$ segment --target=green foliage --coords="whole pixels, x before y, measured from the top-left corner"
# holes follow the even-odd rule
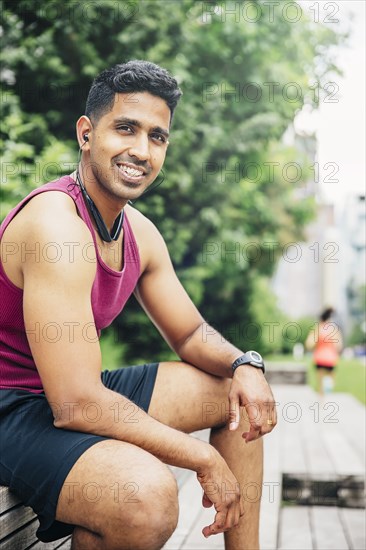
[[[356,287],[352,286],[348,289],[351,306],[351,313],[354,321],[350,335],[348,336],[347,343],[350,346],[354,346],[361,345],[366,346],[366,285],[360,285]]]
[[[334,392],[340,392],[349,393],[358,399],[361,403],[366,404],[366,370],[364,365],[361,360],[355,359],[340,359],[335,370],[335,383]],[[316,377],[316,371],[311,359],[308,363],[308,374],[307,379],[310,386],[315,390],[317,386]]]
[[[255,319],[256,326],[258,326],[258,341],[252,342],[251,348],[258,349],[265,355],[274,354],[284,350],[282,330],[287,320],[284,314],[278,309],[275,298],[270,287],[270,280],[266,277],[257,277],[253,282],[252,292],[250,302],[250,314],[252,319]],[[244,347],[249,348],[249,342],[246,342]]]
[[[352,346],[366,346],[366,285],[355,285],[354,283],[349,285],[348,291],[348,295],[350,302],[350,306],[353,323],[352,324],[352,329],[347,339],[347,345]]]
[[[174,118],[168,156],[164,167],[165,181],[158,191],[139,200],[136,206],[157,224],[166,241],[179,277],[208,321],[225,332],[231,328],[280,318],[268,285],[280,249],[286,242],[300,240],[313,211],[312,201],[297,198],[308,177],[305,156],[282,142],[283,134],[305,102],[316,108],[316,99],[310,89],[310,82],[326,83],[329,69],[334,69],[327,47],[337,41],[331,28],[302,19],[296,25],[279,16],[274,24],[265,16],[255,24],[229,17],[223,23],[217,10],[212,14],[214,2],[159,0],[76,2],[72,0],[54,0],[50,4],[33,0],[5,1],[3,5],[2,79],[4,122],[0,136],[4,171],[2,178],[2,216],[32,188],[63,173],[71,172],[77,159],[77,148],[74,136],[75,121],[82,114],[88,89],[94,76],[107,66],[130,59],[144,58],[168,68],[177,77],[184,94]],[[172,353],[135,302],[131,301],[116,323],[119,339],[124,342],[123,355],[125,361],[171,357]],[[296,162],[303,167],[301,179],[295,183],[288,181],[280,169],[271,174],[267,164]],[[283,86],[294,81],[302,91],[299,96],[284,98]],[[263,337],[257,346],[264,352],[279,349],[280,342],[270,344]],[[267,85],[278,82],[269,100]],[[230,2],[217,1],[216,6],[229,7]],[[269,251],[268,242],[275,244],[273,256]]]
[[[366,335],[364,330],[363,330],[365,326],[363,321],[363,324],[359,323],[355,323],[353,326],[347,342],[349,346],[357,346],[361,345],[366,346]]]
[[[21,109],[20,100],[11,90],[5,93],[1,105],[1,114],[2,122],[0,136],[1,157],[2,161],[0,170],[1,184],[1,218],[26,195],[33,189],[64,174],[73,170],[76,163],[76,156],[72,143],[57,140],[52,134],[48,135],[46,122],[40,114],[28,114]]]
[[[282,329],[282,351],[285,353],[293,353],[293,348],[296,343],[300,343],[304,345],[307,337],[311,329],[315,327],[318,322],[312,317],[305,317],[298,319],[294,322],[287,320],[287,322]]]
[[[124,364],[123,357],[123,351],[124,347],[117,339],[115,330],[112,327],[105,331],[104,331],[100,339],[100,343],[102,358],[102,370],[114,370],[120,367]]]

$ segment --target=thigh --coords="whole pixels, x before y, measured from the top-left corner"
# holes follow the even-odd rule
[[[108,388],[125,396],[136,404],[146,412],[148,410],[158,368],[158,363],[147,364],[125,367],[112,371],[103,371],[101,376],[103,384]]]
[[[154,418],[170,426],[188,433],[194,431],[206,428],[217,427],[224,425],[228,419],[229,407],[228,395],[230,390],[231,380],[214,376],[183,362],[165,362],[160,363],[148,412]]]
[[[37,534],[41,540],[50,541],[73,532],[71,527],[55,523],[55,512],[61,487],[70,469],[87,448],[107,438],[74,431],[55,429],[53,415],[44,394],[35,394],[20,390],[4,390],[0,392],[1,405],[0,428],[0,483],[8,486],[27,506],[31,506],[37,515],[40,522]]]
[[[163,492],[164,484],[168,486],[173,478],[166,465],[149,453],[140,448],[128,443],[115,440],[105,440],[94,445],[84,452],[71,469],[63,485],[59,498],[56,513],[56,519],[60,522],[78,525],[98,534],[102,534],[107,524],[109,531],[115,529],[128,531],[131,527],[141,511],[142,503],[149,499],[154,501],[158,505],[158,492]]]

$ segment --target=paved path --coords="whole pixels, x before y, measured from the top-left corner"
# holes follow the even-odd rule
[[[365,530],[366,524],[364,497],[365,443],[365,407],[348,394],[332,394],[325,399],[320,400],[316,393],[306,385],[272,385],[278,406],[279,422],[274,432],[264,438],[265,449],[264,481],[261,510],[261,550],[366,550]],[[224,549],[223,535],[205,539],[201,533],[201,528],[212,520],[213,513],[211,509],[203,509],[201,505],[201,490],[192,472],[176,469],[179,486],[180,517],[177,529],[164,548],[168,550],[179,550]],[[207,432],[199,432],[200,436],[207,438]]]
[[[366,550],[365,534],[366,526],[364,493],[365,445],[365,407],[348,394],[333,394],[322,400],[305,384],[272,385],[278,408],[279,423],[274,432],[264,438],[265,451],[264,480],[262,495],[260,537],[262,550]],[[205,539],[201,533],[202,527],[212,521],[213,509],[203,509],[201,505],[201,489],[192,471],[173,468],[179,484],[180,515],[178,527],[166,545],[164,550],[224,550],[223,535]],[[24,545],[20,539],[15,548],[13,541],[0,543],[1,550],[51,550],[56,549],[69,550],[71,543],[61,541],[45,544],[38,542]],[[12,516],[6,510],[12,506],[11,502],[6,504],[5,499],[12,498],[4,488],[5,498],[0,500],[4,507],[2,515],[0,505],[0,528],[6,528]],[[29,518],[30,522],[19,534],[27,538],[26,533],[37,520]],[[208,437],[208,430],[195,433],[204,439]],[[24,508],[23,514],[30,514],[29,509]]]

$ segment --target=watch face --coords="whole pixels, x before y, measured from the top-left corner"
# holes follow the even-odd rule
[[[256,362],[259,363],[263,362],[262,357],[258,352],[254,351],[249,351],[251,352],[247,352],[251,355],[251,359]]]

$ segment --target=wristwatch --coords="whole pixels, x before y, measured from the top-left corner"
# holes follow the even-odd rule
[[[234,374],[235,370],[241,365],[248,364],[256,368],[260,368],[264,374],[265,372],[265,366],[262,357],[258,352],[254,351],[248,351],[242,355],[232,363],[232,373]]]

